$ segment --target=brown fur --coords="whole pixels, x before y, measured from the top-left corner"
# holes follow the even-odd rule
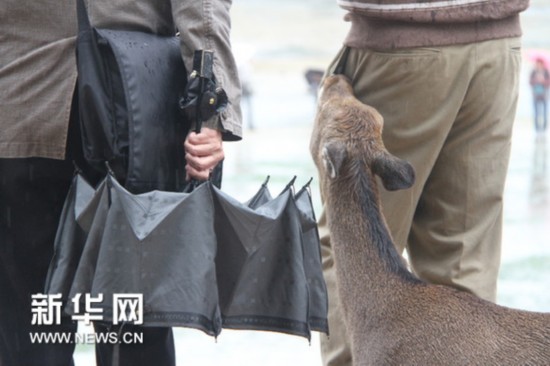
[[[391,190],[407,188],[414,183],[414,171],[409,164],[389,154],[384,147],[381,137],[383,119],[376,110],[358,101],[354,96],[349,80],[342,75],[327,77],[322,86],[317,115],[311,141],[310,150],[318,169],[335,258],[338,288],[343,305],[346,323],[351,336],[354,365],[550,365],[550,314],[529,312],[502,307],[449,287],[424,283],[408,271],[401,257],[396,251],[380,209],[375,174],[380,177],[385,187]]]

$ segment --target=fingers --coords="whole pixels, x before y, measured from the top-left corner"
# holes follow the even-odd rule
[[[224,157],[222,138],[221,132],[216,130],[204,127],[199,134],[192,132],[187,136],[184,146],[186,154],[185,157],[187,163],[186,170],[187,179],[192,178],[200,180],[204,180],[208,179],[211,171]]]
[[[205,180],[209,178],[210,173],[218,163],[224,158],[223,152],[215,155],[200,157],[196,157],[186,153],[186,159],[187,163],[186,168],[187,179],[192,178],[201,180]]]
[[[184,145],[187,152],[193,155],[208,155],[214,151],[222,149],[222,135],[220,131],[213,129],[204,127],[206,128],[202,128],[201,132],[198,134],[194,132],[190,132],[187,137]]]

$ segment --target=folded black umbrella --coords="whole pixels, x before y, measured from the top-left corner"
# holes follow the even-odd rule
[[[263,329],[270,328],[283,332],[308,336],[311,329],[328,333],[328,325],[326,319],[328,307],[326,286],[322,275],[319,236],[307,183],[297,194],[293,195],[294,178],[278,197],[273,199],[267,187],[267,179],[255,196],[243,206],[220,191],[217,196],[220,208],[217,212],[216,230],[224,244],[220,246],[217,267],[220,286],[220,301],[224,327],[239,329]]]
[[[295,196],[291,183],[277,198],[272,198],[265,183],[251,200],[242,204],[208,182],[201,184],[190,193],[155,191],[135,195],[129,192],[110,176],[94,191],[80,178],[76,178],[66,203],[66,212],[60,225],[56,255],[52,262],[47,289],[48,293],[63,293],[67,299],[73,299],[82,293],[96,299],[104,297],[93,305],[102,311],[102,321],[114,322],[113,294],[143,294],[143,326],[180,326],[197,328],[211,335],[218,335],[223,328],[276,331],[310,337],[310,330],[326,331],[326,290],[322,278],[317,230],[309,197],[304,188]],[[81,296],[78,304],[68,300],[65,310],[70,315],[75,315],[85,307]]]
[[[143,294],[143,321],[145,326],[181,326],[197,328],[211,335],[219,334],[221,326],[217,297],[215,271],[216,239],[213,227],[213,207],[210,187],[206,184],[199,186],[191,193],[180,193],[156,191],[135,195],[130,193],[115,180],[108,177],[109,201],[107,210],[100,212],[92,226],[73,281],[70,297],[74,298],[78,294],[89,294],[93,298],[103,295],[103,301],[96,304],[102,311],[104,321],[113,323],[113,294]],[[74,305],[69,303],[65,311],[75,316]],[[99,205],[100,210],[105,209],[105,205]]]
[[[65,302],[69,298],[69,294],[88,234],[94,218],[98,212],[98,209],[105,186],[105,182],[101,183],[96,190],[86,181],[79,175],[75,175],[73,182],[67,196],[62,213],[55,240],[54,248],[54,252],[46,280],[46,292],[54,294],[62,294],[62,298]]]
[[[303,254],[299,216],[290,189],[286,189],[281,195],[254,209],[238,202],[216,188],[216,200],[223,215],[217,216],[216,231],[220,239],[220,255],[217,262],[219,287],[224,292],[220,299],[220,306],[223,317],[223,324],[226,328],[269,330],[301,335],[308,337],[310,329],[308,320],[309,304],[308,288],[303,263]],[[238,266],[235,260],[225,261],[240,246]]]

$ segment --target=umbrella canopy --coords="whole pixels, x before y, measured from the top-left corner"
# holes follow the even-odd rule
[[[242,204],[207,181],[189,193],[154,191],[135,195],[129,192],[109,175],[95,191],[81,177],[76,177],[66,202],[56,241],[56,254],[51,266],[46,288],[48,293],[62,293],[65,300],[74,299],[80,294],[90,294],[92,298],[104,297],[94,305],[102,310],[103,320],[114,322],[113,294],[143,294],[143,326],[180,326],[197,328],[211,335],[218,335],[222,328],[268,330],[310,337],[310,330],[326,331],[327,294],[322,275],[318,233],[308,190],[304,188],[295,194],[291,183],[274,199],[269,192],[266,181],[254,197]],[[83,303],[68,301],[64,311],[73,316]]]
[[[530,61],[534,63],[538,61],[539,60],[543,62],[546,68],[550,68],[550,51],[542,49],[531,49],[527,51],[527,56]]]
[[[55,239],[54,252],[52,260],[46,280],[46,292],[54,294],[62,294],[62,298],[65,302],[68,300],[69,294],[78,265],[94,218],[98,213],[98,209],[105,186],[105,181],[100,184],[96,190],[86,181],[79,175],[75,175],[66,199]]]
[[[106,214],[100,214],[94,221],[73,282],[70,297],[85,293],[94,298],[103,295],[103,302],[99,305],[103,310],[103,320],[113,322],[114,307],[112,294],[143,294],[143,319],[145,324],[151,326],[184,326],[198,328],[209,334],[218,334],[221,322],[217,305],[215,274],[216,239],[211,218],[213,209],[211,195],[208,185],[203,185],[194,190],[193,194],[154,191],[137,195],[129,193],[116,180],[108,178],[110,203],[102,206]],[[68,303],[67,311],[74,314],[74,304]],[[193,212],[192,218],[183,219],[187,212]]]
[[[218,256],[219,285],[223,290],[220,303],[225,327],[239,329],[266,329],[308,336],[310,327],[308,318],[309,304],[308,286],[303,264],[303,252],[301,236],[301,228],[297,209],[293,200],[291,191],[288,186],[276,199],[269,200],[269,196],[264,187],[254,202],[244,206],[216,188],[216,199],[222,213],[217,218],[217,226],[216,231],[222,239],[220,247],[231,257],[230,250],[240,247],[238,265],[234,266],[237,261],[226,262],[223,255]],[[257,206],[263,200],[268,201]]]

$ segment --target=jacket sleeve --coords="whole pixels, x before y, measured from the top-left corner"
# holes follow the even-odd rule
[[[220,115],[211,120],[205,122],[203,126],[214,127],[222,130],[224,140],[240,140],[242,136],[242,121],[240,105],[241,90],[236,63],[232,51],[230,41],[230,33],[231,25],[230,14],[231,0],[171,0],[173,18],[180,35],[182,46],[182,53],[187,70],[192,70],[193,54],[195,50],[209,50],[214,52],[214,73],[218,83],[226,92],[229,100],[228,106]]]

